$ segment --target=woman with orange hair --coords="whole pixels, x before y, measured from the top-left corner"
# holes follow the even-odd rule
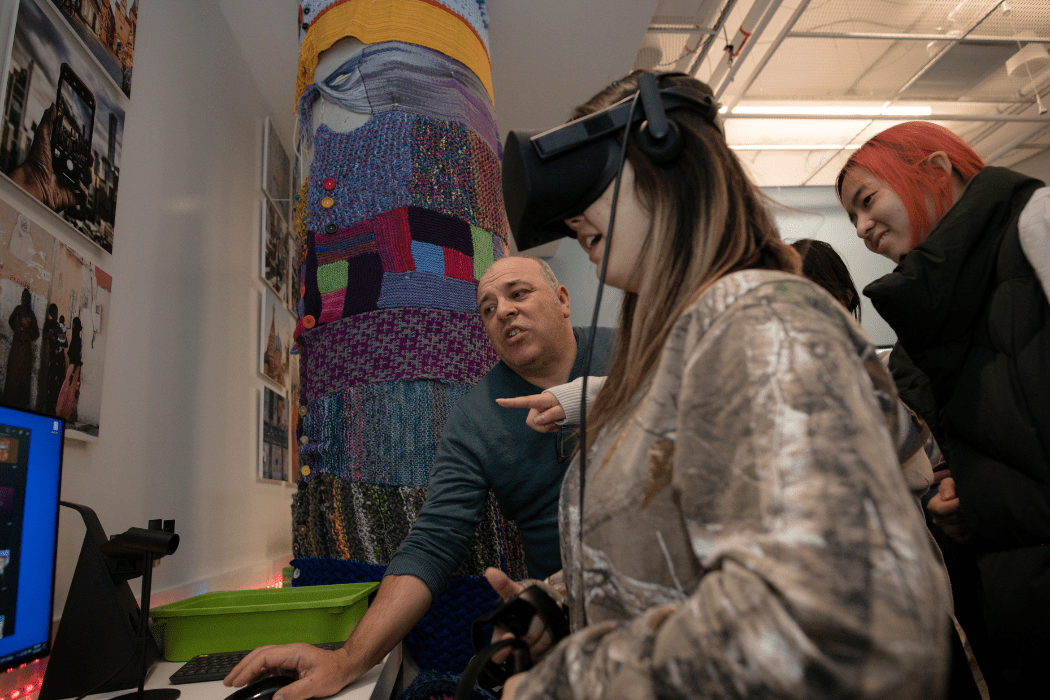
[[[898,262],[896,269],[863,290],[899,337],[891,363],[901,396],[928,419],[952,469],[928,507],[948,534],[972,545],[980,573],[983,614],[1006,698],[1034,688],[1050,655],[1050,310],[1050,190],[1041,182],[1009,170],[989,166],[957,135],[932,123],[910,122],[887,129],[863,145],[848,161],[836,181],[839,199],[868,249]]]

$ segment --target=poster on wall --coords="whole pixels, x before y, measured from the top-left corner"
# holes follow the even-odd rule
[[[62,417],[67,421],[67,437],[91,439],[99,435],[103,373],[112,286],[112,277],[43,229],[9,203],[0,199],[0,390],[3,403]]]
[[[296,438],[297,434],[298,422],[300,418],[300,385],[298,355],[294,354],[291,357],[291,365],[289,371],[289,388],[288,401],[290,417],[289,434],[290,444],[289,459],[289,481],[297,482],[300,475],[299,446]]]
[[[62,17],[47,0],[20,0],[15,26],[5,92],[5,115],[0,127],[0,171],[102,249],[112,253],[114,238],[113,226],[118,187],[126,97],[72,33]]]
[[[73,29],[104,69],[127,96],[131,95],[132,68],[139,6],[139,0],[133,0],[130,4],[125,0],[51,0],[52,4],[64,15],[69,25]]]
[[[259,448],[258,478],[268,480],[289,481],[290,472],[289,453],[289,431],[288,408],[286,398],[267,387],[263,387],[260,395]]]
[[[272,203],[267,200],[263,202],[262,207],[260,238],[261,253],[260,264],[260,276],[277,296],[282,299],[282,305],[288,304],[288,283],[290,247],[288,234],[283,220]]]
[[[267,116],[264,127],[263,174],[263,189],[267,197],[272,201],[286,221],[291,221],[291,165],[289,157],[281,143],[275,125]]]
[[[283,300],[267,289],[262,293],[260,312],[260,373],[283,388],[286,387],[290,363],[290,347],[293,329],[292,318],[286,309]]]

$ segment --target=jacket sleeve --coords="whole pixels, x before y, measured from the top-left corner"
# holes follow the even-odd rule
[[[755,306],[707,330],[681,369],[681,388],[677,395],[673,488],[700,572],[697,581],[683,582],[683,599],[651,608],[638,617],[587,626],[562,641],[518,686],[517,698],[713,698],[937,697],[947,658],[947,592],[943,575],[936,569],[918,510],[904,485],[887,425],[896,402],[892,389],[878,397],[867,372],[884,372],[875,355],[862,359],[840,320],[807,308],[774,305]],[[890,387],[889,376],[883,373],[880,386]],[[615,574],[604,585],[615,586]]]

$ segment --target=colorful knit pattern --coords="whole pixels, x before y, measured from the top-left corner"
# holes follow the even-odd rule
[[[296,337],[309,327],[333,322],[342,318],[383,308],[404,307],[436,308],[469,313],[476,312],[476,285],[487,266],[504,254],[504,244],[489,233],[458,219],[415,207],[404,207],[345,229],[322,235],[308,232],[305,244],[306,253],[301,275],[304,302],[299,316]]]
[[[313,82],[319,54],[344,37],[354,36],[367,45],[391,41],[403,41],[435,50],[464,64],[479,78],[492,100],[491,64],[488,52],[487,19],[482,6],[473,0],[303,0],[300,5],[300,44],[296,96],[297,102],[308,84]]]
[[[417,379],[430,379],[475,385],[497,361],[478,315],[436,309],[406,308],[402,309],[386,309],[350,317],[316,328],[300,336],[302,379],[301,389],[303,401],[308,405],[326,394],[346,390],[362,384]]]
[[[322,123],[315,135],[315,155],[310,167],[307,229],[321,235],[346,229],[390,211],[409,206],[423,208],[461,220],[507,240],[509,232],[502,196],[500,163],[495,153],[483,139],[464,125],[400,111],[391,111],[374,115],[361,127],[348,133],[335,132]]]
[[[396,486],[426,486],[441,432],[453,406],[472,387],[464,383],[449,383],[430,380],[413,380],[359,385],[351,389],[329,393],[308,404],[308,411],[301,421],[303,437],[308,439],[299,447],[300,463],[310,467],[307,483],[325,474],[338,477],[342,480]]]
[[[293,553],[295,557],[328,558],[386,566],[407,534],[426,498],[426,488],[357,483],[350,483],[329,475],[322,475],[301,487],[293,497]],[[478,528],[471,541],[468,556],[454,574],[482,576],[487,566],[498,566],[514,578],[525,578],[526,570],[517,527],[499,513],[494,496],[490,493]]]
[[[401,42],[386,42],[366,46],[325,78],[308,87],[299,102],[300,141],[309,144],[312,138],[313,106],[318,98],[326,99],[346,110],[361,114],[375,114],[394,110],[421,115],[437,120],[458,122],[481,136],[499,159],[501,151],[492,104],[484,86],[473,72],[457,61],[430,49]]]

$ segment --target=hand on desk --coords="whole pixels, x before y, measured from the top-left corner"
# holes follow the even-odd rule
[[[294,671],[298,673],[299,680],[279,690],[273,700],[302,700],[315,697],[325,697],[334,695],[356,679],[346,647],[335,651],[327,651],[308,644],[290,644],[279,646],[265,646],[254,650],[239,663],[222,682],[228,686],[241,687],[269,672]]]

